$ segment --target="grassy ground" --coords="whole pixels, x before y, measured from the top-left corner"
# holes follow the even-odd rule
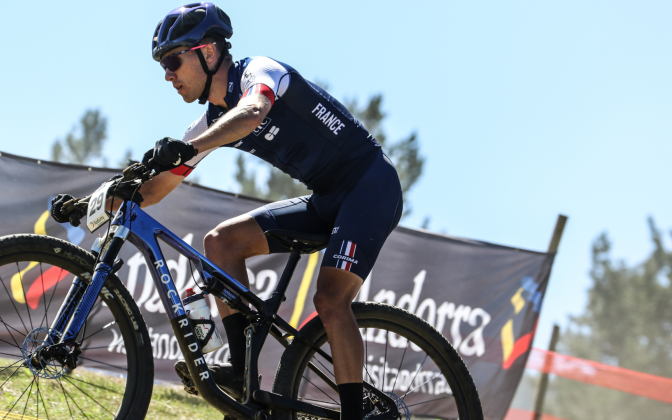
[[[111,419],[118,408],[125,389],[125,379],[86,369],[77,369],[72,373],[56,379],[35,378],[31,371],[14,360],[0,359],[0,419],[23,419],[27,420],[42,419]],[[187,394],[179,385],[155,384],[149,410],[145,419],[158,420],[220,420],[224,416],[209,406],[203,399]]]
[[[31,372],[14,360],[0,359],[0,418],[13,419],[111,419],[118,408],[125,388],[125,379],[84,369],[77,369],[72,373],[56,379],[35,378]],[[147,419],[158,420],[176,420],[221,419],[223,416],[198,397],[192,396],[183,391],[181,386],[169,385],[155,385]]]
[[[202,399],[188,394],[183,390],[181,386],[165,385],[154,385],[152,400],[147,417],[147,419],[166,420],[205,420],[222,419],[223,415],[211,407]]]

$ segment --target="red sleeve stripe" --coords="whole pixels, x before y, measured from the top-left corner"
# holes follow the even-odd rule
[[[258,83],[248,89],[242,96],[242,98],[256,94],[260,94],[266,96],[270,101],[273,106],[275,99],[275,95],[271,88],[264,84]]]
[[[194,167],[190,167],[184,164],[176,168],[170,170],[170,172],[176,175],[186,177],[196,168]]]

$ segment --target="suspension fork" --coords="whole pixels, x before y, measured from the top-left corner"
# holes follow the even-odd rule
[[[122,225],[118,227],[111,239],[100,262],[95,266],[92,278],[88,285],[81,278],[76,277],[56,317],[49,334],[49,341],[53,344],[59,343],[72,344],[83,326],[108,276],[112,272],[112,268],[122,246],[131,230]]]

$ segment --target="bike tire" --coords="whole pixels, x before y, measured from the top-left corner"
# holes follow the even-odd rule
[[[380,381],[380,368],[376,374],[373,365],[367,364],[367,368],[363,368],[365,379],[375,385],[382,383],[383,391],[388,390],[398,398],[397,386],[403,391],[403,381],[398,383],[399,376],[403,376],[402,364],[409,348],[412,352],[419,353],[416,348],[425,353],[425,360],[429,358],[440,371],[451,391],[453,398],[446,393],[445,401],[427,401],[436,405],[443,404],[447,407],[444,413],[441,407],[432,414],[431,418],[458,418],[462,420],[483,420],[483,414],[478,392],[471,376],[461,358],[446,338],[424,320],[407,311],[390,305],[373,302],[352,303],[352,309],[363,336],[366,347],[366,360],[371,359],[372,344],[371,337],[382,347],[380,339],[384,330],[385,356],[382,381]],[[317,360],[315,350],[305,342],[295,338],[283,354],[274,379],[273,392],[296,400],[302,397],[302,393],[316,384],[306,377],[308,362]],[[327,336],[322,322],[317,315],[300,330],[305,339],[326,351]],[[388,345],[394,337],[407,338],[406,345],[395,349],[397,356],[403,347],[404,353],[397,369],[397,379],[387,381],[388,372],[393,372],[394,368],[388,369],[387,361],[388,353]],[[273,416],[280,420],[314,419],[314,416],[304,416],[294,411],[274,409]],[[409,409],[426,403],[421,402],[408,405],[404,411],[400,409],[402,420],[415,412]],[[337,395],[330,389],[320,391],[333,400],[338,400]],[[439,391],[437,382],[433,387],[426,383],[421,388]],[[409,390],[415,383],[415,378],[409,382]],[[323,366],[316,365],[322,370],[329,368],[320,362]],[[423,367],[417,367],[419,373]],[[307,397],[305,402],[311,402]],[[400,408],[402,403],[397,402]],[[450,415],[451,410],[456,412]]]
[[[145,418],[151,399],[154,375],[151,342],[144,320],[134,300],[120,280],[113,273],[107,277],[95,311],[109,311],[114,321],[89,336],[118,327],[120,335],[117,351],[125,354],[125,372],[118,373],[111,368],[106,370],[117,374],[115,380],[110,374],[99,373],[111,365],[101,360],[99,364],[84,359],[85,352],[104,351],[99,347],[90,350],[84,346],[80,364],[94,366],[82,373],[79,366],[72,373],[57,379],[47,379],[37,376],[18,360],[13,367],[19,366],[14,372],[21,371],[18,376],[10,375],[0,387],[9,388],[22,377],[33,380],[25,404],[22,400],[26,394],[26,389],[13,406],[31,414],[31,418],[68,418],[67,414],[55,416],[61,410],[66,413],[65,408],[55,406],[66,404],[70,418],[111,418],[122,420],[135,420]],[[95,259],[92,254],[79,247],[60,239],[41,235],[24,234],[0,237],[0,270],[6,267],[5,274],[11,270],[19,271],[24,303],[16,302],[16,297],[11,298],[17,285],[13,284],[11,293],[7,288],[9,278],[2,278],[2,284],[12,304],[0,309],[0,313],[20,318],[23,323],[22,313],[28,314],[31,329],[34,320],[31,314],[30,299],[26,300],[27,281],[31,269],[25,263],[36,262],[42,274],[36,278],[41,279],[44,315],[41,324],[49,325],[48,313],[53,311],[52,301],[46,302],[48,291],[44,291],[44,270],[50,266],[60,270],[58,277],[62,280],[67,280],[67,287],[61,287],[67,291],[75,275],[88,282],[84,273],[92,274]],[[19,343],[21,329],[28,330],[28,325],[15,327],[1,321],[13,339],[6,338],[1,344],[7,348]],[[88,401],[90,405],[108,410],[105,414],[86,413],[83,408]],[[104,392],[108,389],[124,396],[115,395],[106,400],[97,393]],[[122,382],[125,378],[123,392],[120,385],[105,387],[111,381]],[[42,303],[38,301],[32,315],[37,315]],[[0,407],[1,414],[7,415],[9,407]],[[53,299],[58,287],[52,285],[51,299]],[[50,399],[44,392],[56,393]],[[72,277],[62,275],[63,271],[71,273]],[[53,302],[57,309],[61,302]],[[96,375],[94,380],[85,375]],[[38,275],[35,267],[33,275]],[[115,329],[114,338],[118,337]],[[22,266],[25,272],[20,272]],[[39,318],[35,318],[36,325]]]

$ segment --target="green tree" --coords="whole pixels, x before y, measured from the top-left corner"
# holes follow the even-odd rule
[[[52,146],[52,160],[57,162],[83,164],[90,163],[91,159],[101,157],[104,143],[107,138],[107,119],[96,109],[87,109],[80,119],[79,124],[71,128],[71,129],[62,140],[55,140]],[[103,159],[104,165],[106,164],[106,159]]]
[[[346,106],[352,113],[369,131],[381,145],[396,167],[399,175],[404,195],[404,215],[410,214],[411,209],[405,195],[415,185],[422,173],[425,161],[419,150],[419,145],[416,133],[412,133],[407,137],[395,142],[388,142],[382,124],[386,116],[382,109],[383,97],[380,93],[371,97],[364,106],[360,107],[356,100],[347,101]],[[275,168],[270,168],[270,173],[263,187],[257,186],[255,167],[248,168],[244,157],[240,155],[237,159],[237,169],[235,177],[242,194],[250,195],[275,201],[287,198],[310,194],[309,190],[302,184]]]
[[[643,263],[630,267],[622,261],[614,261],[610,254],[612,245],[606,234],[600,235],[594,242],[592,252],[591,287],[588,293],[588,303],[583,314],[570,319],[570,327],[562,334],[559,344],[559,352],[570,355],[656,375],[672,378],[672,253],[664,248],[663,239],[653,220],[649,218],[649,227],[653,244],[653,251]],[[616,391],[558,378],[553,381],[549,397],[548,412],[566,419],[614,420],[642,418],[657,419],[672,418],[672,405]]]

